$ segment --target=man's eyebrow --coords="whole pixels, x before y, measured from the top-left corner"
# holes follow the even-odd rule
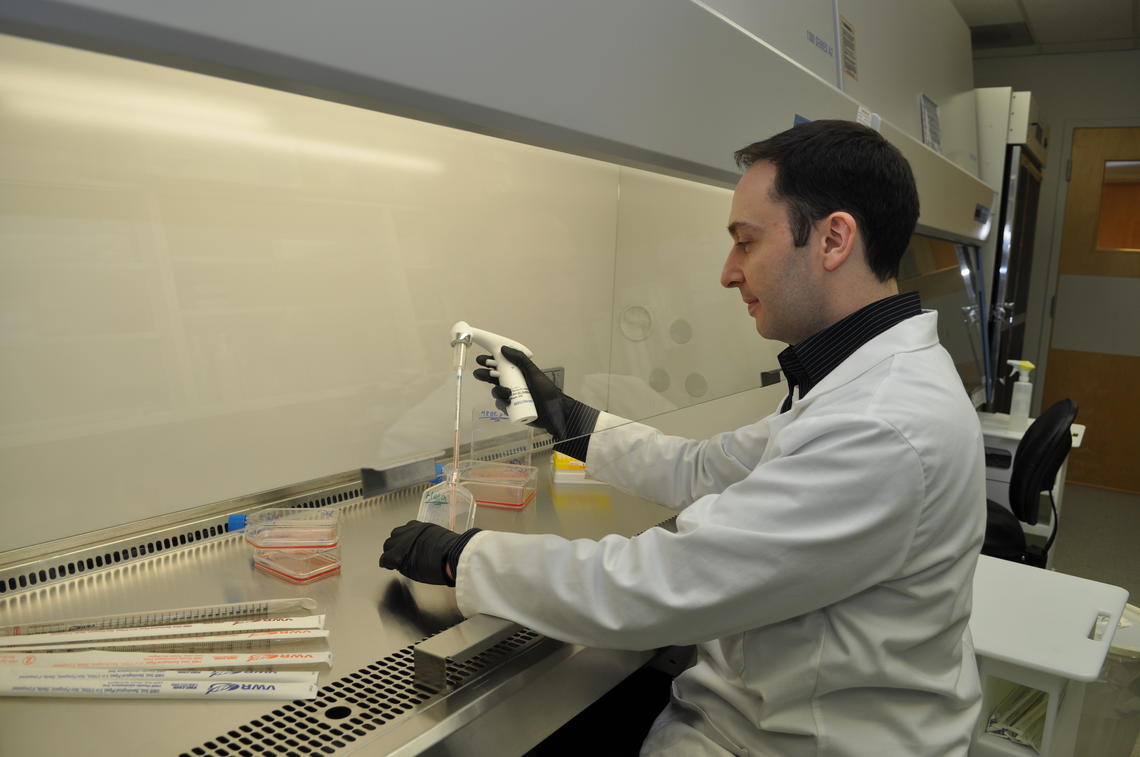
[[[738,231],[748,230],[753,231],[759,231],[760,227],[754,224],[742,221],[737,221],[727,225],[727,230],[730,235],[735,237]]]

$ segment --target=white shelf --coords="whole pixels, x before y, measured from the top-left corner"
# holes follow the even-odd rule
[[[1108,627],[1115,628],[1124,607],[1128,592],[1114,586],[984,556],[978,561],[973,584],[973,611],[970,623],[983,689],[981,718],[986,719],[1003,694],[1003,681],[1040,690],[1048,696],[1041,757],[1072,757],[1085,683],[1097,678],[1113,637],[1088,638],[1099,616],[1107,617]],[[1033,757],[1034,751],[982,732],[976,732],[970,757],[1002,756]]]
[[[1069,680],[1096,681],[1112,638],[1089,639],[1088,635],[1099,614],[1108,616],[1111,629],[1119,621],[1128,593],[1122,588],[981,555],[975,572],[973,613],[970,624],[976,651],[980,655]]]

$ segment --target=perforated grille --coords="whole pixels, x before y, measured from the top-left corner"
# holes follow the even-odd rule
[[[316,700],[298,700],[282,706],[182,753],[179,757],[249,757],[269,755],[332,755],[369,736],[378,729],[440,698],[443,694],[418,688],[414,682],[413,644],[322,687]],[[455,687],[495,666],[507,657],[530,646],[543,638],[534,631],[524,629],[460,665],[448,662],[447,681]]]

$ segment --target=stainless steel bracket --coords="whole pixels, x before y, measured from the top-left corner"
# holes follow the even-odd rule
[[[464,662],[504,639],[520,631],[522,627],[513,622],[492,616],[479,614],[467,619],[460,623],[427,639],[415,646],[413,655],[415,683],[436,692],[449,688],[446,670],[448,660],[458,663]]]

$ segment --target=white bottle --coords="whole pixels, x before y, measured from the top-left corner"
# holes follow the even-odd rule
[[[1010,406],[1008,427],[1015,431],[1024,431],[1029,425],[1029,412],[1032,395],[1032,384],[1029,380],[1029,376],[1035,365],[1025,360],[1008,360],[1007,363],[1012,366],[1011,375],[1018,374],[1018,379],[1013,385]]]

